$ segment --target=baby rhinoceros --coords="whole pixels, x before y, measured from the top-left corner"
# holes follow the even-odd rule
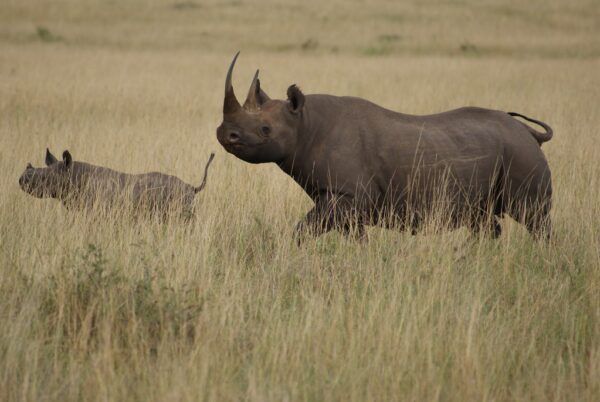
[[[40,198],[54,198],[60,200],[67,209],[96,208],[103,210],[118,208],[131,208],[132,213],[151,215],[165,218],[172,216],[186,219],[192,216],[194,196],[205,187],[208,169],[215,153],[211,153],[204,170],[204,176],[200,186],[195,187],[182,181],[177,177],[157,172],[138,174],[127,174],[107,168],[73,160],[68,150],[64,151],[60,162],[47,148],[45,162],[47,167],[35,168],[29,163],[19,179],[20,187],[30,195]]]

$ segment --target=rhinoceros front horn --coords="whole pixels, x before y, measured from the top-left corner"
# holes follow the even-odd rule
[[[225,92],[223,112],[224,114],[228,114],[233,113],[240,109],[241,107],[235,95],[232,84],[232,74],[235,63],[238,57],[240,52],[238,51],[234,57],[228,70],[226,78],[225,87]]]

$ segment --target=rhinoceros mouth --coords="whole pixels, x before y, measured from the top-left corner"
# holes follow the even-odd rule
[[[262,141],[257,143],[252,144],[236,142],[234,143],[229,143],[223,144],[223,145],[228,152],[237,151],[257,147],[262,145],[266,143],[266,141]]]

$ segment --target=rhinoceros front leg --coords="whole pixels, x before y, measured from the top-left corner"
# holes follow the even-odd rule
[[[315,205],[300,222],[296,225],[295,232],[299,245],[307,235],[317,237],[332,230],[338,230],[346,235],[352,235],[361,240],[365,238],[365,233],[364,226],[354,205],[354,201],[352,197],[344,195],[324,194],[316,199]]]

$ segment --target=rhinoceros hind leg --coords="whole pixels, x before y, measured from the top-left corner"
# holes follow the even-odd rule
[[[552,232],[552,226],[550,217],[548,211],[544,211],[539,213],[527,216],[525,220],[525,224],[529,232],[537,239],[550,240]]]
[[[489,236],[493,239],[497,239],[501,235],[502,231],[502,227],[499,221],[499,216],[493,215],[489,218],[487,214],[482,213],[476,218],[471,220],[470,227],[474,234],[478,234],[482,233],[487,236]]]
[[[502,231],[502,227],[499,221],[498,222],[498,217],[495,216],[494,218],[494,222],[493,226],[492,237],[493,239],[497,239],[501,235]]]

